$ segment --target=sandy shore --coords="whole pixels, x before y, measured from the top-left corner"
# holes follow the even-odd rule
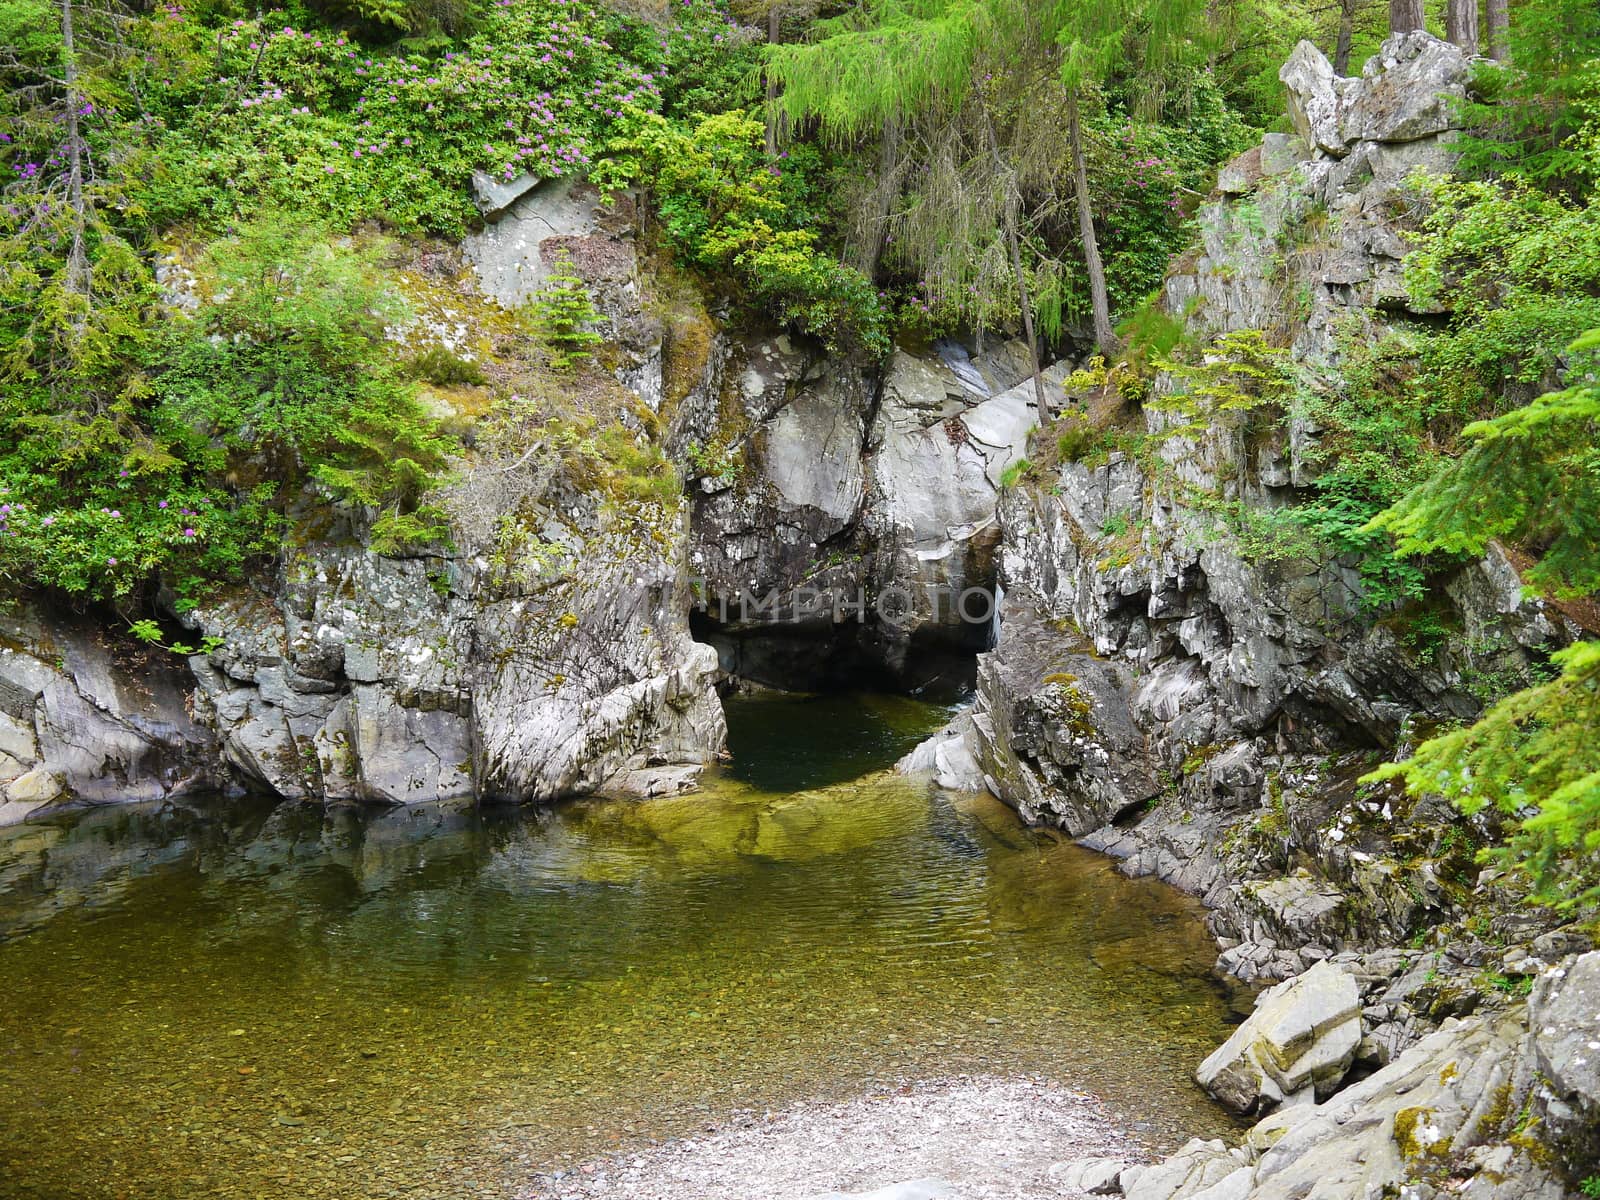
[[[1077,1196],[1051,1174],[1051,1167],[1077,1158],[1103,1156],[1144,1161],[1150,1154],[1134,1135],[1121,1131],[1096,1098],[1042,1079],[977,1077],[912,1083],[837,1104],[799,1104],[777,1112],[747,1114],[704,1133],[631,1154],[595,1159],[568,1171],[536,1175],[514,1194],[521,1200],[587,1200],[598,1197],[650,1200],[804,1200],[833,1193],[861,1193],[912,1180],[937,1179],[959,1200],[1058,1200]]]

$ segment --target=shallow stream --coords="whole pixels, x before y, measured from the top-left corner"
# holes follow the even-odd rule
[[[499,1197],[531,1171],[698,1130],[738,1111],[890,1088],[903,1078],[1010,1072],[1044,1075],[1099,1094],[1156,1146],[1227,1127],[1187,1076],[1228,1031],[1226,1006],[1204,978],[1214,952],[1194,903],[1155,882],[1123,880],[1107,860],[1022,826],[995,800],[936,792],[883,770],[948,713],[898,698],[746,699],[729,705],[733,767],[695,796],[644,803],[589,800],[548,812],[423,808],[371,813],[234,801],[97,809],[0,830],[0,1197]]]

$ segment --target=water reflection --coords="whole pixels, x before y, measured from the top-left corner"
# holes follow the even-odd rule
[[[422,1186],[438,1197],[499,1185],[515,1158],[585,1153],[614,1139],[678,1132],[733,1106],[844,1092],[885,1075],[990,1070],[1038,1071],[1094,1087],[1165,1134],[1216,1124],[1186,1075],[1225,1030],[1225,1009],[1203,978],[1213,952],[1192,904],[1158,885],[1121,879],[1104,860],[1020,825],[993,799],[933,793],[880,770],[945,713],[909,702],[835,699],[824,702],[763,699],[732,708],[736,768],[701,794],[640,804],[592,799],[550,812],[431,807],[372,813],[221,801],[85,811],[0,831],[1,1092],[26,1099],[4,1111],[0,1196],[253,1195],[290,1179],[296,1194],[340,1196]]]

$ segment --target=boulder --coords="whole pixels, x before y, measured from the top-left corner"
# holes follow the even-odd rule
[[[1328,155],[1341,156],[1346,150],[1345,139],[1341,133],[1339,117],[1339,80],[1325,55],[1309,40],[1301,40],[1278,74],[1287,90],[1290,117],[1297,133],[1304,142]]]
[[[1252,191],[1264,176],[1262,162],[1263,150],[1261,146],[1256,146],[1242,153],[1221,168],[1218,175],[1217,190],[1227,196],[1242,196]]]
[[[1338,123],[1339,135],[1344,142],[1412,142],[1460,127],[1459,103],[1466,98],[1473,62],[1461,48],[1421,31],[1391,36],[1364,66],[1362,76],[1347,87],[1342,95]]]
[[[1123,1192],[1122,1177],[1131,1165],[1126,1160],[1097,1157],[1069,1161],[1052,1166],[1046,1173],[1068,1191],[1090,1195],[1118,1195]]]
[[[540,184],[541,178],[527,173],[521,173],[509,181],[478,170],[473,172],[471,181],[475,206],[485,219],[491,221],[498,219],[518,200]]]
[[[67,781],[65,773],[59,769],[40,765],[17,777],[4,787],[4,797],[8,803],[36,808],[49,804],[67,793]]]
[[[1196,1081],[1233,1112],[1269,1112],[1288,1101],[1294,1103],[1331,1094],[1352,1065],[1361,1037],[1361,996],[1355,977],[1329,962],[1320,962],[1303,974],[1261,994],[1254,1012],[1197,1070]]]
[[[1236,1149],[1230,1151],[1220,1139],[1192,1139],[1164,1161],[1143,1168],[1125,1182],[1123,1188],[1127,1200],[1186,1200],[1234,1178],[1249,1162],[1248,1152]]]
[[[1600,1149],[1600,951],[1592,951],[1553,968],[1540,978],[1530,1002],[1530,1022],[1535,1053],[1549,1093],[1547,1122],[1553,1139],[1570,1143],[1576,1155],[1594,1156]]]
[[[931,774],[937,786],[953,791],[979,791],[985,787],[984,774],[978,755],[976,730],[970,712],[964,712],[942,730],[921,743],[896,763],[896,771],[907,775]]]
[[[1449,1192],[1479,1200],[1562,1200],[1568,1193],[1546,1164],[1552,1157],[1528,1138],[1543,1119],[1523,1014],[1493,1022],[1478,1018],[1451,1020],[1382,1069],[1321,1103],[1282,1109],[1258,1121],[1229,1159],[1219,1143],[1191,1142],[1170,1157],[1147,1168],[1124,1190],[1131,1200],[1347,1200],[1383,1196],[1424,1197],[1434,1194],[1430,1181],[1449,1181]]]
[[[1087,653],[1079,636],[1050,627],[1027,592],[1008,592],[1002,605],[998,646],[978,659],[978,699],[971,716],[976,736],[976,756],[989,788],[1030,823],[1053,825],[1074,836],[1085,835],[1160,791],[1146,758],[1144,740],[1129,712],[1128,680],[1119,666]]]

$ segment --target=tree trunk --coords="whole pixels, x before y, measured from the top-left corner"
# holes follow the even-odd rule
[[[66,147],[68,158],[68,200],[71,211],[71,236],[63,281],[69,293],[87,297],[89,290],[89,272],[85,242],[86,208],[84,193],[83,149],[81,142],[80,118],[83,98],[77,86],[78,72],[75,49],[72,0],[60,0],[63,66],[66,97]],[[73,319],[79,323],[87,318],[87,313],[78,313]]]
[[[766,127],[765,131],[766,151],[769,160],[776,160],[783,130],[783,117],[777,106],[778,90],[777,82],[769,77],[766,86]],[[781,37],[781,5],[775,0],[771,0],[768,10],[767,40],[769,45],[777,45]]]
[[[1471,56],[1479,53],[1479,17],[1478,0],[1448,0],[1446,16],[1447,39]]]
[[[1074,175],[1081,240],[1090,288],[1093,330],[1096,347],[1107,356],[1114,354],[1119,346],[1110,322],[1108,294],[1104,271],[1095,233],[1076,88],[1067,92],[1068,132]]]
[[[1028,348],[1035,398],[1040,420],[1044,420],[1049,414],[1035,332],[1031,299],[1022,262],[1017,224],[1020,199],[1015,172],[1006,169],[1001,156],[992,118],[984,98],[983,103],[988,139],[996,171],[1006,182],[1007,192],[1004,207],[1004,226],[1013,273],[1018,293],[1024,337]]]
[[[1352,45],[1354,20],[1363,0],[1341,0],[1339,25],[1333,65],[1335,75],[1347,76]]]
[[[1389,0],[1389,33],[1394,34],[1405,33],[1425,29],[1423,0]]]
[[[874,275],[884,244],[889,213],[898,190],[897,182],[900,142],[900,125],[894,117],[887,117],[883,123],[880,145],[880,156],[872,201],[872,208],[862,232],[862,238],[856,261],[857,268],[870,280]]]
[[[1509,58],[1509,0],[1485,0],[1489,47],[1489,56],[1497,62],[1506,62]]]

